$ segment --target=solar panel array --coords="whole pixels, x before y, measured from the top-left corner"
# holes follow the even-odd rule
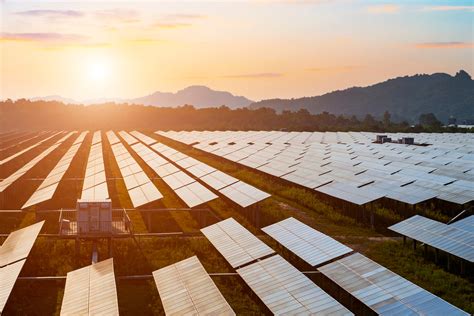
[[[109,259],[77,270],[71,271],[67,275],[65,288],[60,315],[119,315],[118,303],[116,285],[113,264],[113,259]]]
[[[2,192],[8,188],[12,184],[26,173],[44,158],[50,154],[54,150],[58,147],[68,138],[76,132],[70,132],[42,152],[27,163],[22,167],[8,177],[4,179],[0,182],[0,192]]]
[[[5,306],[16,281],[40,231],[45,221],[42,221],[37,223],[10,233],[6,240],[3,243],[0,248],[0,314],[2,313]]]
[[[23,149],[16,153],[0,161],[0,166],[12,160],[26,152],[27,152],[32,149],[37,147],[45,142],[58,135],[59,134],[63,133],[62,132],[58,132],[28,147]]]
[[[312,266],[317,266],[349,253],[353,250],[330,237],[291,217],[261,229],[299,257]]]
[[[124,131],[120,131],[119,134],[125,141],[130,146],[136,143],[138,143],[138,140],[134,137],[132,136],[128,133]]]
[[[210,201],[218,197],[216,195],[173,165],[154,151],[141,143],[137,143],[131,147],[163,180],[178,196],[187,206],[191,208]]]
[[[245,228],[232,218],[228,218],[215,224],[206,227],[200,230],[206,237],[230,264],[234,268],[236,268],[266,256],[274,253],[274,250],[269,247]]]
[[[149,146],[154,144],[158,141],[140,132],[136,131],[133,131],[129,133],[132,135],[142,142]]]
[[[269,194],[254,187],[229,175],[176,150],[168,146],[158,142],[151,147],[159,153],[194,176],[232,201],[242,207],[247,207],[259,202],[269,197]],[[170,164],[161,167],[158,173],[162,178],[175,172],[181,172],[174,165]],[[183,189],[177,194],[186,197],[189,190]],[[188,200],[193,201],[196,194],[189,194]],[[213,194],[212,196],[218,197]],[[205,190],[209,191],[203,187]]]
[[[13,139],[9,139],[8,142],[17,141],[16,143],[6,146],[5,147],[2,140],[0,140],[0,144],[1,146],[0,151],[10,150],[8,149],[17,147],[26,142],[32,141],[33,140],[44,135],[45,133],[48,134],[48,132],[44,131],[40,131],[42,132],[30,134],[32,133],[26,133],[26,135],[22,135],[18,138]],[[28,135],[28,138],[23,138]],[[16,140],[21,139],[20,142]]]
[[[414,137],[416,142],[430,145],[424,146],[416,146],[390,143],[374,144],[376,134],[364,132],[288,132],[270,131],[246,132],[242,131],[190,132],[159,131],[158,134],[189,145],[201,150],[322,193],[356,204],[361,205],[375,201],[383,197],[414,205],[435,198],[457,204],[465,204],[474,200],[474,139],[468,134],[438,134],[434,133],[406,134],[386,134],[390,138]]]
[[[311,280],[285,260],[280,255],[276,255],[238,269],[237,272],[270,310],[274,315],[295,315],[299,314],[304,315],[353,315],[350,311],[316,285]]]
[[[412,217],[389,227],[389,229],[400,234],[421,242],[466,260],[470,262],[474,262],[474,233],[465,228],[461,224],[455,225],[455,223],[449,225],[432,220],[418,215]]]
[[[189,258],[152,272],[166,315],[235,315],[232,309],[218,289],[196,256]]]
[[[383,315],[468,315],[468,314],[429,292],[414,284],[364,256],[358,253],[355,253],[319,268],[318,270],[353,296],[377,313]]]
[[[143,170],[127,150],[122,143],[117,143],[112,146],[112,150],[122,175],[131,200],[134,207],[138,207],[163,198],[163,196]]]
[[[93,135],[92,141],[89,153],[81,195],[81,199],[86,200],[104,200],[109,198],[109,196],[106,178],[103,154],[101,132],[96,130]]]
[[[120,143],[120,139],[118,138],[114,132],[109,130],[106,133],[107,138],[111,146],[117,143]]]
[[[69,149],[46,177],[40,185],[36,190],[25,203],[22,207],[22,209],[26,208],[39,203],[52,199],[55,192],[61,180],[68,169],[79,148],[80,148],[85,137],[88,132],[82,132],[77,138]]]

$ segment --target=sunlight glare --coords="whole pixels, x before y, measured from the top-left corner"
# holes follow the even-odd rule
[[[110,70],[106,62],[100,61],[96,61],[89,63],[89,64],[87,68],[87,76],[90,82],[91,81],[96,82],[96,83],[103,82],[108,78],[110,71]]]

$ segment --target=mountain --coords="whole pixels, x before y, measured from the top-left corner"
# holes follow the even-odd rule
[[[198,85],[188,87],[177,92],[176,93],[156,92],[147,96],[129,100],[126,102],[148,105],[174,107],[186,104],[193,105],[197,108],[212,107],[217,107],[223,105],[225,105],[231,108],[245,107],[254,102],[242,96],[235,96],[228,92],[222,91],[216,91],[204,86],[196,86]]]
[[[62,97],[58,95],[51,95],[43,97],[38,97],[30,98],[31,101],[56,101],[61,102],[65,104],[76,104],[80,103],[73,99],[67,98]]]
[[[336,91],[319,96],[290,99],[276,99],[264,100],[250,104],[250,108],[259,108],[263,107],[272,108],[278,111],[287,110],[296,111],[300,109],[306,109],[313,114],[327,112],[338,115],[355,115],[361,119],[367,114],[381,118],[386,110],[392,114],[392,119],[397,121],[406,120],[410,122],[416,122],[421,113],[434,113],[441,121],[446,122],[450,116],[456,117],[458,121],[474,119],[474,82],[468,73],[462,70],[454,76],[443,73],[437,73],[430,75],[425,74],[412,76],[399,77],[366,87],[357,87]]]
[[[242,96],[235,96],[228,92],[213,90],[205,86],[196,86],[190,86],[175,93],[165,92],[156,92],[146,96],[130,99],[104,98],[79,101],[62,97],[57,95],[43,97],[31,98],[30,101],[57,101],[69,104],[87,104],[87,105],[111,102],[149,105],[165,107],[175,107],[185,105],[192,105],[197,108],[214,107],[225,105],[230,108],[234,108],[245,107],[254,102]]]

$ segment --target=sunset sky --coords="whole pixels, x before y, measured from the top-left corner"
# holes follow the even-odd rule
[[[455,74],[460,68],[474,74],[474,1],[405,1],[401,2],[298,0],[223,1],[207,2],[198,1],[124,2],[107,1],[99,3],[90,1],[68,3],[51,1],[42,3],[6,0],[1,2],[1,60],[0,99],[56,95],[80,100],[107,97],[129,98],[143,96],[158,90],[174,92],[190,85],[205,85],[217,90],[223,90],[255,100],[278,97],[285,98],[317,95],[334,90],[355,86],[365,86],[397,76],[439,72]]]

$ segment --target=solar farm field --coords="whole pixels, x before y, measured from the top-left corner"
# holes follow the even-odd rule
[[[11,131],[0,134],[0,276],[9,276],[8,282],[0,284],[0,311],[1,315],[118,314],[126,315],[197,314],[394,314],[466,315],[474,313],[473,259],[474,255],[473,205],[474,195],[474,139],[468,134],[383,134],[392,139],[415,138],[415,144],[375,143],[376,133],[355,132],[338,133],[262,131],[256,132],[232,131],[211,132],[195,131],[136,131]]]

